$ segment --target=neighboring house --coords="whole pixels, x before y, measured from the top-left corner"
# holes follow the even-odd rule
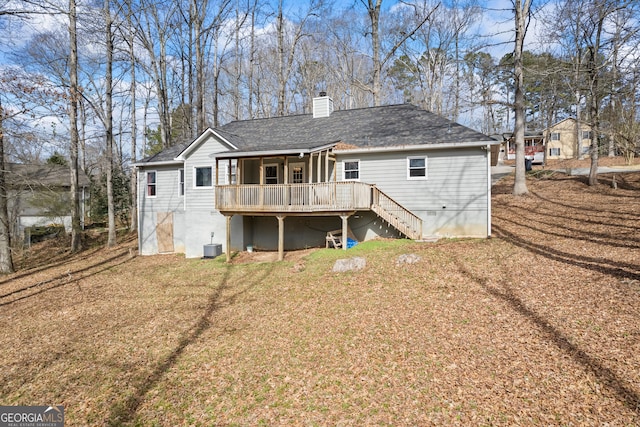
[[[526,131],[524,138],[524,148],[525,156],[531,157],[533,159],[533,163],[544,163],[544,138],[542,132],[536,132]],[[507,159],[511,160],[515,159],[516,154],[515,139],[513,135],[509,135],[507,142],[508,146]]]
[[[229,257],[230,250],[243,250],[249,246],[258,249],[283,251],[324,245],[328,231],[339,229],[361,241],[381,236],[419,239],[430,236],[485,237],[491,233],[491,206],[490,151],[499,141],[409,104],[335,111],[330,97],[322,96],[313,100],[313,114],[232,122],[217,129],[208,129],[192,142],[167,149],[138,163],[139,250],[141,254],[183,252],[188,257],[203,257],[204,246],[212,242],[221,244]]]
[[[9,215],[14,236],[23,236],[24,230],[29,227],[59,226],[63,225],[66,231],[71,231],[70,176],[69,167],[55,164],[36,165],[32,164],[7,164],[6,178],[8,190],[8,199]],[[79,171],[79,187],[81,206],[81,221],[84,226],[85,207],[89,197],[89,180],[85,174]]]
[[[576,158],[587,153],[591,144],[592,136],[591,127],[587,124],[581,122],[581,144],[578,148],[578,141],[577,120],[573,118],[568,118],[553,125],[548,129],[549,133],[549,141],[546,142],[547,158],[555,160]],[[546,129],[544,133],[546,136]]]
[[[525,155],[534,157],[533,163],[543,163],[546,148],[547,160],[559,160],[570,159],[579,157],[578,154],[583,155],[587,153],[591,144],[592,131],[589,125],[581,123],[581,139],[580,150],[578,146],[577,120],[573,118],[567,118],[541,131],[525,132]],[[507,159],[515,159],[515,142],[512,134],[508,139],[508,146]],[[548,134],[549,140],[545,140]]]

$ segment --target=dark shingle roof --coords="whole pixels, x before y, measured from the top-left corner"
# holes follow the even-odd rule
[[[172,161],[185,149],[192,143],[188,142],[189,143],[178,144],[171,147],[165,149],[153,155],[149,156],[145,158],[140,161],[142,163],[148,163],[157,162]]]
[[[291,150],[293,151],[310,149],[340,142],[360,148],[364,148],[480,142],[495,143],[493,139],[488,136],[410,104],[396,105],[334,111],[329,117],[313,118],[312,114],[298,115],[231,122],[214,130],[243,152]],[[187,147],[183,146],[169,148],[156,155],[143,160],[142,162],[170,161]]]
[[[312,148],[340,141],[357,147],[385,147],[394,146],[468,142],[477,141],[493,141],[489,137],[459,124],[409,104],[335,111],[329,117],[315,118],[310,114],[264,119],[231,122],[220,129],[238,136],[244,142],[239,148],[245,151],[272,149],[303,148]]]

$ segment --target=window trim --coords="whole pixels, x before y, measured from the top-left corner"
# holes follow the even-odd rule
[[[280,174],[280,170],[279,163],[271,163],[267,164],[264,164],[264,169],[263,173],[264,177],[264,184],[267,185],[276,185],[282,182]],[[267,180],[267,168],[271,168],[271,167],[275,168],[276,172],[276,177],[275,175],[276,182],[274,183],[268,183]],[[268,178],[272,178],[274,177],[270,177]]]
[[[179,170],[178,168],[178,193],[180,197],[184,197],[185,193],[185,172],[184,168],[180,168]]]
[[[237,184],[237,173],[238,169],[236,163],[232,163],[231,166],[231,182],[229,182],[229,164],[225,164],[224,167],[224,180],[223,180],[225,185],[233,185]],[[234,183],[234,179],[235,177],[235,181]]]
[[[213,187],[213,182],[214,176],[213,171],[213,167],[209,165],[204,165],[206,166],[194,166],[193,169],[193,188],[196,189],[212,189]],[[209,169],[211,174],[210,177],[210,185],[206,186],[204,185],[200,185],[202,186],[197,185],[197,170],[200,169]]]
[[[360,159],[344,159],[342,162],[342,175],[343,181],[353,181],[357,182],[360,181],[361,173],[361,163]],[[346,174],[347,174],[346,164],[348,163],[357,163],[357,169],[350,169],[349,172],[357,172],[357,178],[347,178]]]
[[[158,193],[158,179],[157,170],[150,170],[145,172],[145,196],[148,198],[156,198]],[[152,183],[149,182],[149,177],[152,173],[154,177],[154,182]],[[150,194],[150,190],[153,186],[154,192],[154,194]]]
[[[407,156],[407,180],[428,180],[428,160],[426,154],[421,156]],[[411,160],[415,159],[424,160],[424,168],[411,168]],[[415,170],[417,169],[424,169],[424,176],[411,176],[411,170]]]

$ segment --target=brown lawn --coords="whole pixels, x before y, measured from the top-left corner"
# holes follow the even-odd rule
[[[555,425],[632,426],[640,422],[640,173],[616,175],[617,189],[610,188],[611,176],[601,176],[602,186],[588,188],[580,178],[560,174],[528,180],[530,196],[515,198],[508,194],[512,183],[508,177],[494,188],[492,240],[442,240],[434,244],[403,241],[366,242],[346,252],[323,249],[287,254],[284,262],[263,262],[266,254],[241,255],[228,265],[223,260],[187,260],[180,256],[135,257],[135,240],[130,238],[113,250],[94,248],[74,256],[50,242],[18,257],[19,272],[0,279],[0,405],[64,404],[68,425],[221,425],[395,425]],[[339,274],[330,271],[336,258],[355,255],[367,258],[364,271]],[[422,257],[416,264],[396,264],[397,256],[412,253]]]

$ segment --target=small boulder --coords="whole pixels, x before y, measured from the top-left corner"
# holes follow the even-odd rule
[[[366,266],[366,262],[365,258],[361,257],[354,257],[347,259],[337,259],[333,267],[333,272],[337,272],[340,273],[350,271],[357,271],[361,270]]]
[[[398,266],[404,264],[414,264],[418,262],[422,259],[419,255],[413,254],[401,254],[396,260],[396,265]]]

